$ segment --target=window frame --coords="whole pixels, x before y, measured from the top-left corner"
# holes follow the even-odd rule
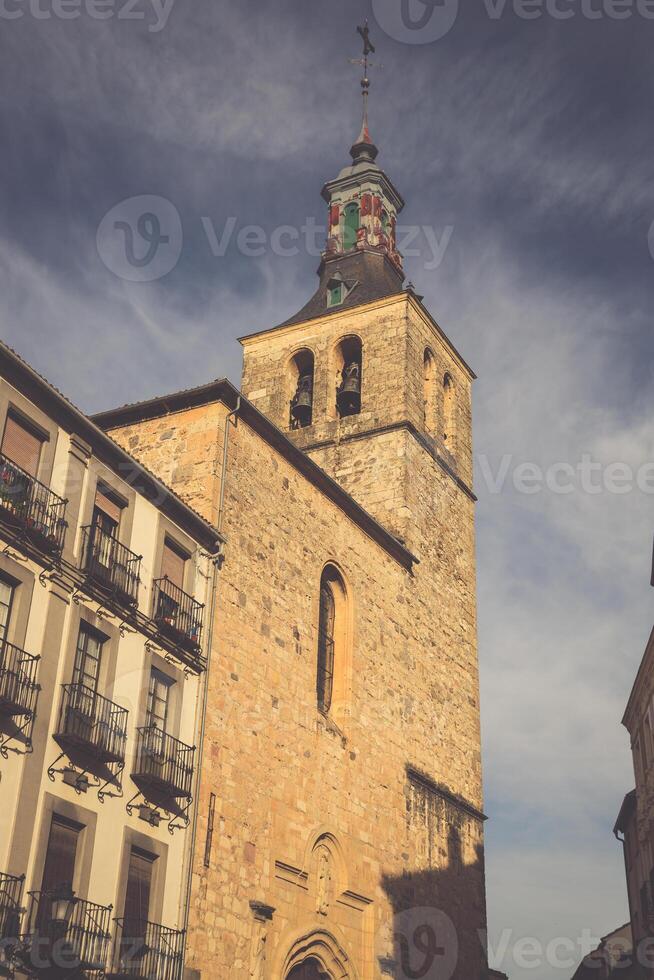
[[[84,619],[80,619],[75,649],[71,683],[92,690],[94,694],[98,693],[104,658],[105,646],[109,638],[95,628]],[[91,660],[95,660],[96,670],[93,687],[89,687],[83,680],[87,677],[93,676],[83,668],[82,657],[85,663]],[[99,648],[97,658],[90,656],[88,650],[88,644],[89,638],[98,643]],[[86,636],[86,643],[83,650],[79,647],[82,636]]]

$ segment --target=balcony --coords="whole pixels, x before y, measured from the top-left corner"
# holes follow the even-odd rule
[[[0,521],[13,532],[23,535],[39,550],[53,556],[61,554],[67,525],[65,515],[67,501],[61,498],[52,491],[6,457],[0,454]]]
[[[0,873],[0,973],[14,947],[18,945],[21,930],[20,923],[22,911],[21,907],[21,900],[24,876],[19,877]]]
[[[116,938],[115,963],[110,975],[121,980],[129,978],[133,980],[180,980],[182,972],[183,942],[184,933],[153,923],[140,920],[123,918],[116,920],[118,931]]]
[[[83,528],[83,553],[84,569],[90,579],[117,598],[120,602],[132,606],[137,605],[140,580],[140,569],[141,557],[131,551],[112,536],[101,530],[98,525],[93,524]]]
[[[30,720],[34,718],[39,688],[35,678],[40,657],[30,655],[18,647],[6,641],[0,643],[0,713],[11,717],[20,716]]]
[[[109,930],[112,908],[76,898],[70,890],[63,889],[58,892],[32,892],[27,932],[21,958],[30,973],[43,973],[67,976],[86,974],[102,974],[106,969],[111,937]]]
[[[199,653],[201,646],[201,637],[203,625],[203,614],[204,606],[166,578],[153,581],[154,601],[154,609],[153,618],[160,632],[176,644],[191,653]]]
[[[103,764],[124,764],[127,738],[127,725],[128,711],[83,685],[64,685],[58,726],[53,737],[62,749],[77,751],[89,756]]]
[[[190,801],[192,797],[192,790],[195,748],[187,745],[154,726],[137,729],[137,749],[131,778],[146,798],[152,799],[153,795],[160,798],[185,798]]]

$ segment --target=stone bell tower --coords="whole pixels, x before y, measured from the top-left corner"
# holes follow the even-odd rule
[[[350,151],[352,163],[324,185],[321,193],[328,207],[328,234],[318,271],[318,288],[305,306],[281,325],[240,338],[244,351],[242,392],[379,520],[419,554],[426,547],[420,515],[426,506],[409,463],[416,454],[428,468],[435,467],[472,502],[471,383],[475,376],[432,317],[411,285],[404,286],[403,260],[396,243],[397,218],[404,205],[403,198],[377,162],[379,152],[370,135],[368,120],[368,57],[364,55],[362,128]]]
[[[471,388],[475,375],[410,285],[406,285],[396,241],[396,222],[404,200],[380,166],[367,121],[368,72],[363,79],[364,111],[362,129],[350,152],[353,161],[321,191],[328,208],[328,235],[318,271],[318,288],[303,308],[280,325],[241,338],[245,356],[241,389],[247,398],[418,558],[406,598],[391,590],[384,615],[391,615],[395,604],[407,602],[413,633],[411,639],[389,627],[387,642],[406,661],[412,681],[403,691],[405,706],[397,717],[379,703],[390,737],[394,723],[402,726],[405,751],[405,798],[401,810],[407,833],[403,872],[381,883],[400,916],[418,907],[445,909],[459,937],[460,951],[456,980],[477,980],[485,975],[479,937],[485,927],[482,794],[477,651]],[[381,651],[360,648],[361,658],[375,657]]]
[[[315,292],[303,308],[283,323],[244,337],[243,395],[223,380],[119,410],[110,418],[111,433],[206,515],[220,514],[228,546],[219,578],[213,637],[189,936],[189,979],[276,980],[405,980],[412,976],[486,980],[483,824],[477,647],[470,392],[474,375],[404,277],[396,242],[396,219],[404,202],[378,162],[367,119],[369,37],[364,27],[364,121],[348,166],[323,189],[330,224]]]

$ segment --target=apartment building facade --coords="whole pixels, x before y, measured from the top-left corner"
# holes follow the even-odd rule
[[[185,504],[5,346],[0,346],[0,859],[0,972],[22,976],[114,976],[177,980],[182,976],[193,833],[211,621],[221,549],[219,532]]]

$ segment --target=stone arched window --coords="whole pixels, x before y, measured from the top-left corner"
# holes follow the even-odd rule
[[[436,369],[434,357],[430,349],[426,348],[424,353],[423,366],[423,420],[426,431],[431,434],[434,434],[436,430]]]
[[[290,361],[289,382],[290,403],[289,424],[291,429],[298,429],[311,425],[313,420],[314,355],[310,350],[306,349],[297,352]]]
[[[450,374],[446,373],[443,380],[443,438],[449,450],[454,453],[456,436],[455,427],[456,423],[455,410],[455,389],[454,382]]]
[[[336,351],[336,411],[338,416],[343,417],[358,414],[361,409],[362,377],[362,343],[359,337],[351,336],[340,341]]]
[[[344,217],[343,240],[343,247],[345,251],[352,249],[356,246],[357,240],[357,235],[360,225],[360,211],[358,202],[351,202],[345,206],[343,213]]]
[[[326,714],[331,711],[335,696],[341,702],[344,696],[348,635],[348,608],[346,587],[341,575],[334,565],[327,565],[323,571],[320,584],[316,689],[318,709]]]

